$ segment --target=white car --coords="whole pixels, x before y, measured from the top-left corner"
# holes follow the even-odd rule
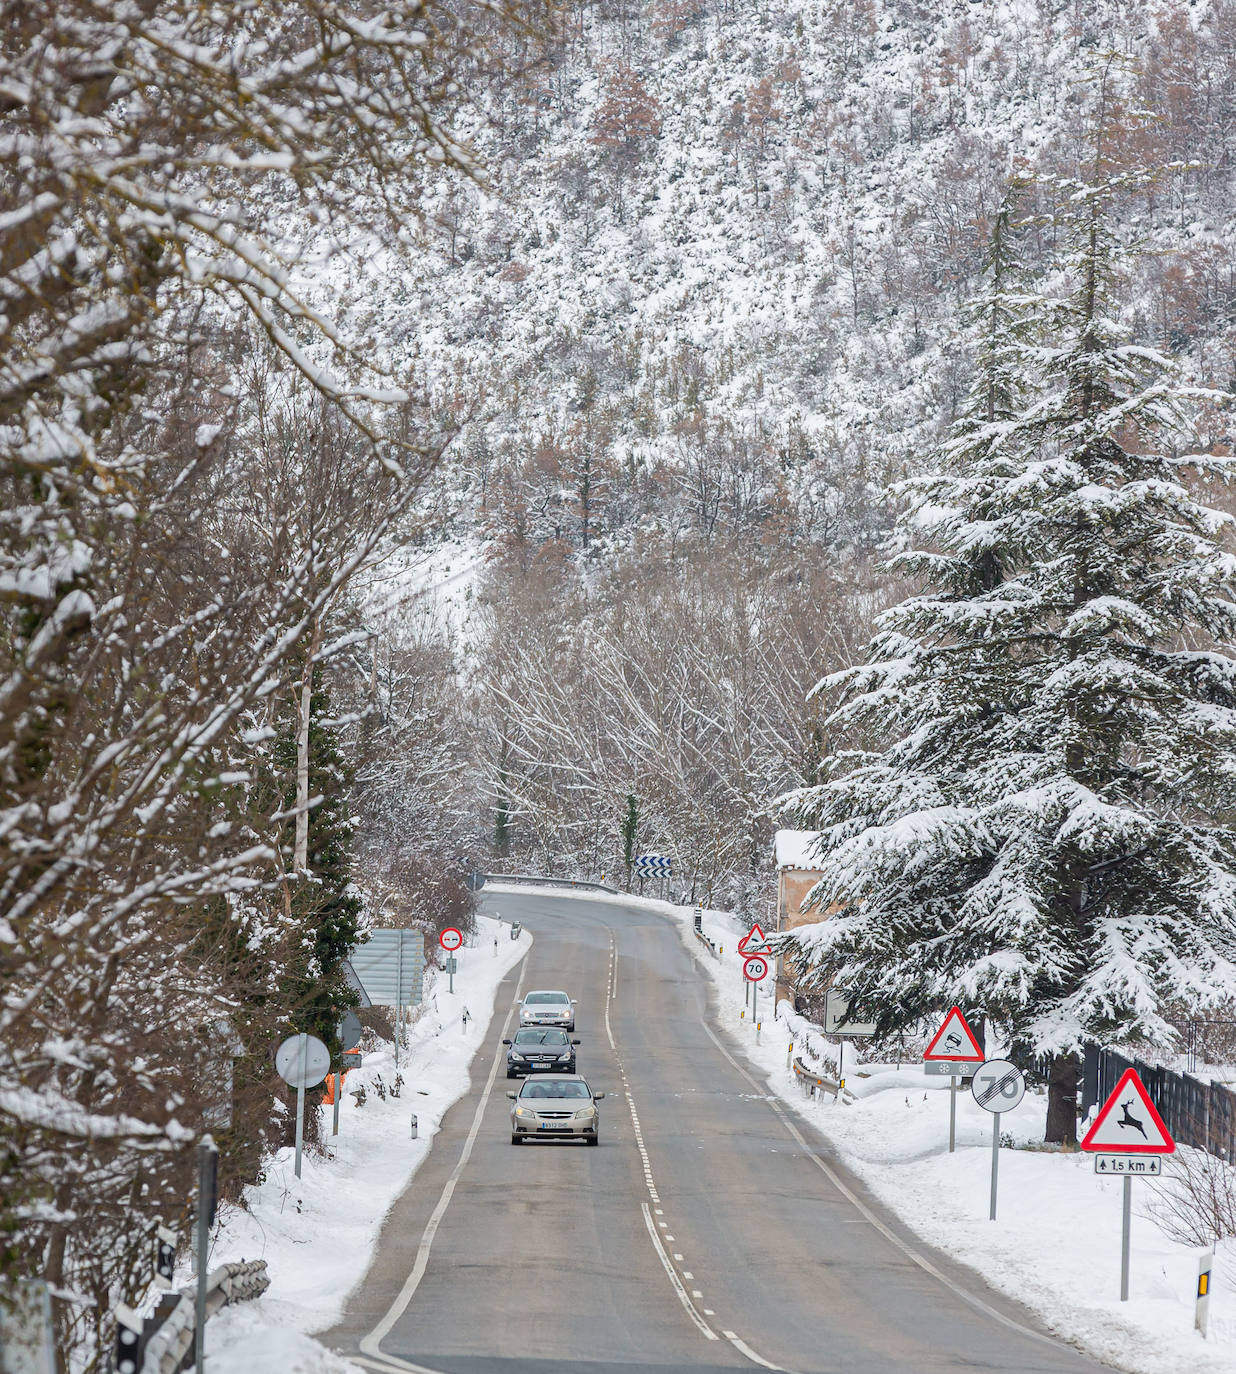
[[[562,990],[539,990],[528,992],[521,1003],[519,1014],[519,1026],[542,1025],[553,1025],[572,1033],[575,1028],[575,1002]]]

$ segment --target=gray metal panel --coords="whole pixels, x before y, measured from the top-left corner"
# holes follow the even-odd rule
[[[344,960],[342,966],[344,977],[348,985],[360,994],[360,1007],[372,1006],[372,1002],[366,993],[363,985],[351,965],[350,960]]]
[[[368,940],[354,949],[348,960],[370,1002],[388,1006],[420,1004],[425,963],[423,933],[418,930],[380,929],[371,931]]]

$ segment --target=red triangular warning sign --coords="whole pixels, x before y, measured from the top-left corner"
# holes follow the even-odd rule
[[[767,940],[765,933],[759,923],[755,922],[746,936],[740,939],[737,946],[738,952],[742,954],[753,954],[764,950]]]
[[[1130,1067],[1122,1076],[1080,1144],[1082,1150],[1094,1152],[1113,1152],[1143,1155],[1174,1153],[1175,1143],[1136,1071]]]
[[[923,1056],[925,1061],[950,1061],[979,1064],[985,1061],[985,1055],[962,1012],[955,1006],[950,1010]]]

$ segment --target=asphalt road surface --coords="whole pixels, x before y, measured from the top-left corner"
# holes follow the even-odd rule
[[[532,950],[499,987],[488,1051],[477,1054],[471,1089],[448,1113],[430,1155],[388,1218],[369,1273],[326,1343],[371,1369],[470,1374],[659,1374],[764,1368],[807,1374],[922,1374],[958,1370],[1074,1374],[1105,1368],[1043,1332],[1032,1316],[985,1286],[979,1277],[914,1239],[833,1160],[826,1141],[767,1097],[726,1035],[711,1029],[706,981],[673,924],[640,908],[533,889],[482,893],[485,912],[521,922],[535,934]],[[601,1105],[601,1145],[541,1141],[511,1146],[504,1049],[521,993],[533,987],[566,988],[578,1001],[579,1070],[606,1099]]]

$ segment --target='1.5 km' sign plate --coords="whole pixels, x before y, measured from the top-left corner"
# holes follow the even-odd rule
[[[1101,1153],[1094,1156],[1096,1174],[1115,1176],[1160,1176],[1162,1172],[1162,1156],[1141,1156]]]

